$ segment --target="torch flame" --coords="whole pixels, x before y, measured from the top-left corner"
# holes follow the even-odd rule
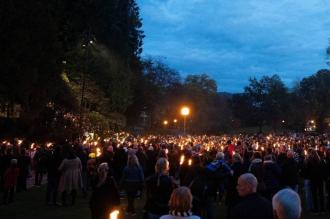
[[[110,219],[117,219],[118,218],[119,210],[115,210],[111,212],[110,215]]]
[[[180,165],[182,165],[184,163],[185,157],[184,155],[181,155],[180,160]]]
[[[101,149],[100,148],[96,148],[96,155],[97,157],[101,156],[102,152],[101,154]]]

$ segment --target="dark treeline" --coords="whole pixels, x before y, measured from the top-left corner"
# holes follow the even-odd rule
[[[178,118],[178,123],[170,123],[167,129],[175,130],[182,126],[182,118],[179,114],[179,109],[183,104],[191,107],[191,114],[187,119],[189,133],[215,133],[231,131],[241,127],[260,126],[260,132],[265,125],[275,129],[285,128],[297,130],[303,130],[308,120],[315,119],[318,131],[323,132],[328,126],[326,122],[330,105],[330,71],[321,70],[311,76],[300,81],[293,89],[289,90],[277,75],[271,77],[265,76],[258,80],[253,77],[242,94],[229,94],[219,93],[216,82],[206,74],[189,75],[183,79],[178,72],[157,59],[144,59],[140,57],[144,35],[142,29],[142,20],[135,0],[81,0],[77,1],[53,0],[46,1],[38,0],[26,1],[3,1],[0,7],[0,39],[1,63],[0,86],[0,132],[2,136],[21,136],[40,139],[57,139],[76,138],[84,131],[93,131],[103,136],[108,130],[115,130],[132,127],[139,127],[145,130],[165,130],[161,122],[165,119],[171,121]]]

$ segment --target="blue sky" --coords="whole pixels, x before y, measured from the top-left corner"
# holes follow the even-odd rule
[[[319,69],[327,68],[325,51],[330,37],[330,0],[136,0],[141,10],[141,16],[143,20],[143,28],[146,36],[144,40],[143,52],[142,57],[160,57],[172,68],[177,70],[184,77],[188,74],[206,73],[217,82],[219,91],[234,92],[241,92],[247,84],[250,77],[255,77],[259,78],[264,75],[278,74],[289,87],[302,78],[313,74]]]

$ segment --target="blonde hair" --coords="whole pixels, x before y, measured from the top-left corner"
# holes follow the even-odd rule
[[[172,191],[171,198],[170,197],[169,205],[170,211],[181,212],[185,212],[191,210],[192,206],[192,200],[193,198],[190,190],[188,187],[182,186]]]
[[[158,159],[155,166],[155,172],[158,174],[164,174],[168,173],[169,169],[169,162],[166,158],[162,157]]]
[[[128,156],[127,166],[129,167],[136,166],[140,166],[138,159],[138,157],[134,154]]]

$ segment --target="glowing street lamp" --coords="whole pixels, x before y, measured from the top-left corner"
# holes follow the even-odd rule
[[[168,121],[166,120],[164,120],[163,123],[166,127],[168,125]]]
[[[176,123],[177,123],[177,119],[174,119],[173,122]],[[329,123],[329,125],[330,125],[330,124]]]
[[[184,118],[184,135],[186,132],[186,118],[190,113],[190,109],[189,108],[185,106],[186,107],[182,107],[181,110],[181,114]]]

